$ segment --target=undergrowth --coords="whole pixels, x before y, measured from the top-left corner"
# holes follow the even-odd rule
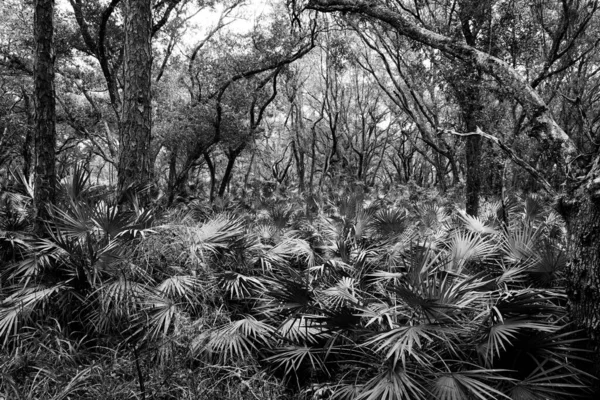
[[[320,399],[568,399],[585,394],[590,377],[585,373],[586,347],[568,320],[564,290],[565,226],[559,216],[539,197],[510,198],[486,203],[480,217],[469,216],[450,202],[442,203],[434,193],[423,201],[411,187],[386,196],[342,192],[329,196],[255,198],[242,202],[224,198],[212,205],[196,200],[161,212],[141,207],[134,195],[127,206],[114,204],[109,196],[90,186],[86,172],[79,169],[61,183],[59,203],[51,209],[43,234],[33,234],[30,193],[26,182],[3,191],[0,197],[0,259],[2,263],[0,295],[0,391],[6,398],[43,399],[280,399],[291,398]]]

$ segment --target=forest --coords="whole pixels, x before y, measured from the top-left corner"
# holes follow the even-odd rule
[[[600,399],[600,1],[594,0],[1,0],[0,5],[0,400],[155,400],[294,400],[497,400]]]

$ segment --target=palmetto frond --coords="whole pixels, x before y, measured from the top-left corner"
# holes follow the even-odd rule
[[[324,289],[321,293],[324,298],[322,300],[326,305],[327,308],[339,308],[347,303],[354,304],[358,304],[362,296],[358,291],[357,284],[359,283],[354,279],[350,277],[342,277],[334,286]]]
[[[498,373],[503,371],[485,370],[473,370],[469,371],[451,372],[440,374],[435,378],[431,392],[433,398],[437,400],[463,400],[476,399],[485,400],[510,399],[510,397],[503,393],[495,387],[485,382],[494,379],[498,379]]]
[[[180,312],[180,308],[177,302],[167,297],[155,294],[148,296],[142,300],[142,314],[139,314],[141,326],[139,330],[135,334],[143,332],[148,340],[155,340],[166,336]]]
[[[525,199],[523,205],[523,209],[522,216],[525,222],[530,224],[534,223],[543,217],[543,213],[544,214],[547,207],[543,200],[540,196],[533,194],[529,194]]]
[[[550,367],[546,365],[547,361],[542,361],[532,373],[524,379],[514,382],[508,390],[511,399],[518,400],[532,400],[562,398],[574,398],[581,397],[587,394],[589,388],[585,380],[591,377],[582,371],[571,371],[565,368],[561,365]]]
[[[480,233],[460,231],[456,231],[453,236],[448,246],[450,255],[452,262],[450,266],[450,270],[460,274],[470,261],[483,261],[492,257],[496,251],[496,245],[492,240],[490,236],[484,236]]]
[[[527,261],[532,257],[534,257],[534,250],[542,232],[543,231],[529,224],[518,223],[511,226],[502,236],[501,243],[501,247],[505,258],[508,262],[515,263]]]
[[[407,357],[411,358],[409,361],[418,363],[422,367],[426,367],[431,363],[430,354],[422,349],[424,346],[431,347],[435,341],[445,342],[447,339],[444,334],[449,331],[436,324],[419,324],[417,325],[407,325],[396,327],[390,331],[379,333],[374,336],[363,345],[368,346],[373,346],[375,351],[379,353],[385,350],[385,359],[391,362],[394,367],[400,362],[404,369],[407,364]]]
[[[68,201],[75,203],[82,201],[87,201],[91,200],[91,195],[94,187],[90,185],[90,172],[84,168],[84,164],[75,164],[70,175],[62,179],[59,184],[60,189],[60,193],[67,197]]]
[[[294,208],[286,204],[281,203],[275,205],[271,208],[268,211],[269,218],[273,225],[275,229],[280,231],[283,230],[290,221],[294,213]]]
[[[529,320],[517,318],[502,319],[502,320],[493,324],[487,331],[487,342],[484,343],[481,350],[485,350],[483,355],[488,366],[492,366],[495,358],[501,357],[517,340],[518,335],[526,331],[534,331],[548,333],[552,333],[557,331],[558,327],[552,325],[547,323],[536,322]]]
[[[192,350],[197,353],[213,354],[218,355],[221,360],[227,361],[237,357],[242,358],[250,356],[256,351],[270,347],[270,343],[274,332],[274,328],[266,323],[257,320],[251,316],[245,316],[244,318],[230,322],[222,326],[203,333],[196,338],[192,344]]]
[[[489,225],[484,222],[484,220],[476,216],[472,216],[467,214],[464,210],[459,210],[457,215],[463,227],[468,230],[480,234],[495,234],[499,232],[493,227]]]
[[[325,349],[308,346],[285,346],[287,347],[278,348],[276,354],[270,357],[265,360],[273,365],[277,369],[282,369],[288,377],[297,376],[298,372],[304,367],[310,367],[314,372],[321,371],[328,372],[326,361],[327,352]]]
[[[535,254],[535,259],[531,264],[527,271],[530,276],[532,281],[540,287],[552,287],[559,283],[562,277],[562,274],[567,265],[567,256],[562,248],[549,241],[544,241],[541,245],[537,247]]]
[[[0,302],[0,339],[4,345],[8,344],[9,336],[16,335],[19,323],[41,309],[45,305],[50,301],[51,297],[67,288],[65,284],[59,284],[52,286],[41,286],[43,285],[22,288],[4,299]]]
[[[276,332],[287,343],[314,345],[327,336],[325,330],[321,317],[317,316],[303,315],[298,317],[294,316],[288,317],[278,328]]]
[[[164,225],[158,228],[160,230],[164,229],[175,233],[176,239],[182,241],[189,250],[192,259],[197,259],[204,263],[208,262],[211,257],[227,250],[238,241],[244,233],[244,228],[241,220],[226,214],[219,214],[202,224],[196,224],[191,226],[174,224]]]
[[[169,277],[161,282],[156,288],[156,291],[162,295],[175,300],[186,300],[188,304],[192,304],[195,300],[196,294],[202,283],[196,276],[188,275],[175,275]]]
[[[418,218],[418,224],[423,233],[427,234],[431,234],[433,233],[437,235],[447,230],[451,215],[446,208],[434,203],[427,203],[425,204],[420,204],[414,208]]]
[[[289,238],[285,238],[273,247],[268,248],[257,255],[261,265],[266,266],[268,270],[273,266],[286,266],[291,260],[296,259],[303,263],[308,268],[313,267],[315,262],[314,252],[311,248],[309,243],[301,239]]]
[[[218,285],[226,292],[231,299],[235,298],[240,299],[250,297],[256,293],[261,293],[266,290],[266,288],[262,280],[257,277],[249,276],[239,273],[231,271],[227,271],[219,274]]]
[[[419,380],[418,375],[413,371],[409,371],[400,367],[390,368],[383,371],[364,384],[359,393],[357,400],[388,400],[407,399],[422,400],[427,399],[427,392]]]
[[[407,221],[406,212],[405,210],[390,208],[392,209],[383,209],[376,212],[372,218],[371,222],[371,226],[377,233],[383,237],[394,237],[402,233],[406,229]]]
[[[64,210],[58,207],[53,206],[51,209],[51,214],[56,227],[66,236],[80,240],[85,240],[89,234],[93,234],[96,227],[93,220],[94,210],[86,205],[78,203],[72,203],[69,208]]]

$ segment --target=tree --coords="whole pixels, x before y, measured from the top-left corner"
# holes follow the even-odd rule
[[[55,165],[56,121],[56,110],[54,80],[54,26],[53,22],[54,12],[54,0],[36,0],[34,15],[34,38],[36,45],[34,66],[35,108],[35,153],[36,157],[35,170],[35,196],[34,203],[38,210],[39,217],[43,218],[46,214],[45,207],[55,202],[55,184],[56,180]]]
[[[600,372],[600,292],[600,196],[600,152],[595,151],[590,158],[580,159],[578,150],[568,134],[557,124],[548,105],[534,87],[539,85],[540,78],[529,81],[507,63],[485,51],[479,50],[466,43],[438,33],[420,24],[407,8],[395,8],[386,3],[378,4],[362,1],[338,0],[310,0],[306,8],[323,12],[346,12],[382,23],[404,36],[416,42],[438,50],[446,55],[460,60],[465,66],[476,69],[491,76],[513,97],[518,101],[528,121],[526,129],[530,135],[538,138],[553,155],[567,190],[556,194],[560,210],[568,223],[570,235],[570,260],[568,270],[568,291],[572,316],[577,324],[586,330],[593,341],[596,351],[596,372]],[[598,1],[568,11],[583,15],[581,20],[587,22],[598,12]],[[546,63],[540,75],[541,80],[554,72],[550,70],[557,58]],[[560,53],[561,40],[555,40],[554,53]],[[551,186],[545,185],[547,190],[554,192]],[[579,23],[575,27],[583,28],[585,24]],[[562,2],[566,8],[570,2]],[[528,164],[520,159],[520,165]],[[567,45],[572,48],[573,41]],[[559,38],[566,37],[563,33]]]
[[[150,157],[151,123],[151,84],[152,50],[151,42],[152,26],[152,19],[151,0],[128,0],[125,4],[125,32],[123,109],[120,130],[120,149],[118,173],[118,192],[121,194],[132,185],[144,185],[150,182],[153,162]]]

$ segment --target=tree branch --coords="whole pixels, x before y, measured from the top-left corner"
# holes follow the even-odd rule
[[[434,32],[418,25],[402,11],[395,11],[377,2],[369,2],[362,0],[309,0],[306,8],[323,12],[346,12],[359,15],[388,24],[400,34],[418,42],[439,50],[446,54],[453,56],[495,77],[500,83],[508,88],[523,107],[532,124],[531,134],[541,140],[553,142],[560,145],[561,164],[566,168],[568,164],[578,153],[574,143],[553,118],[547,105],[542,98],[517,71],[500,59],[454,39]]]
[[[545,191],[552,195],[557,195],[557,193],[550,183],[541,175],[539,171],[517,155],[511,148],[506,145],[498,138],[490,134],[484,132],[478,127],[475,132],[464,133],[460,133],[453,130],[445,129],[440,130],[441,132],[459,136],[470,136],[477,135],[489,140],[496,144],[499,148],[505,152],[511,160],[531,174],[542,186]]]

